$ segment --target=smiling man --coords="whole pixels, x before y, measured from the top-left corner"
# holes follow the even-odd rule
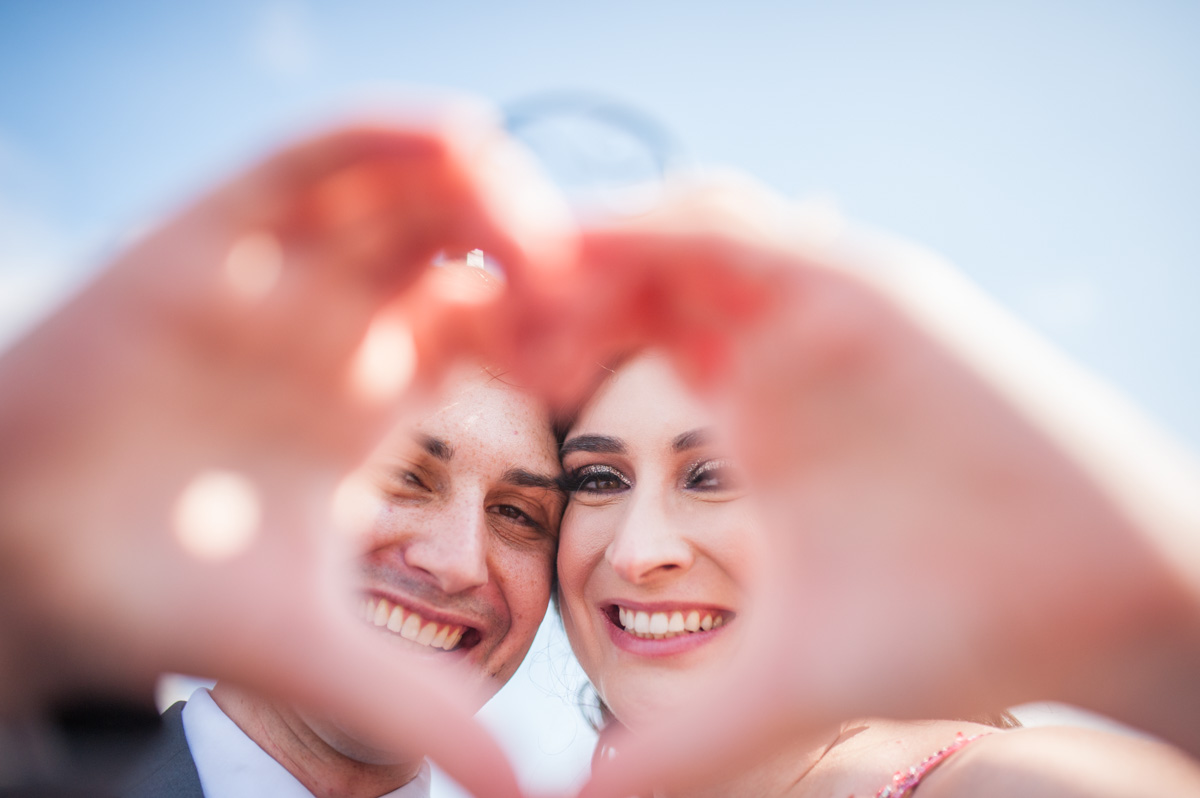
[[[358,609],[364,621],[392,646],[424,656],[444,658],[489,698],[512,676],[529,648],[546,610],[553,579],[557,532],[565,500],[557,479],[559,467],[548,411],[497,377],[481,372],[452,381],[439,410],[412,429],[397,429],[377,450],[362,471],[381,497],[379,513],[362,543]],[[371,747],[334,718],[319,717],[221,681],[212,691],[198,690],[185,705],[176,704],[164,716],[164,745],[140,782],[126,794],[141,796],[189,795],[222,798],[237,796],[426,796],[429,790],[429,770],[420,751],[398,755]]]

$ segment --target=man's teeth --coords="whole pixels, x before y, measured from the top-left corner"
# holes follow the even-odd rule
[[[377,627],[384,627],[406,639],[421,645],[450,651],[457,646],[466,628],[459,625],[441,624],[431,621],[427,621],[418,614],[382,598],[369,597],[364,602],[364,612],[366,620]]]
[[[662,639],[700,631],[707,631],[720,626],[725,622],[723,615],[709,611],[699,610],[648,613],[644,611],[637,611],[618,606],[619,622],[626,632],[642,638]]]

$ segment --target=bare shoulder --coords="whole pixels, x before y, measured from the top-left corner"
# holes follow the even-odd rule
[[[1200,796],[1200,763],[1176,749],[1158,741],[1111,732],[1075,727],[1036,727],[1000,731],[969,744],[929,774],[922,784],[919,798],[995,798],[1015,796],[1073,798],[1120,798],[1176,796]]]
[[[836,742],[832,744],[804,779],[801,795],[844,798],[848,795],[873,798],[881,788],[891,784],[894,775],[919,766],[926,760],[961,739],[999,731],[993,727],[967,721],[898,721],[871,719],[846,724]]]

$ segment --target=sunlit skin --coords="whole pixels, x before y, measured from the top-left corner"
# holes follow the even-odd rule
[[[716,675],[732,660],[741,642],[738,612],[749,608],[747,591],[766,551],[764,534],[744,477],[714,423],[713,414],[689,392],[664,358],[643,354],[619,368],[584,408],[568,432],[561,450],[564,475],[572,494],[563,518],[558,563],[563,621],[571,644],[586,673],[618,722],[636,732],[709,695]],[[912,764],[953,739],[956,733],[991,732],[993,728],[964,722],[929,722],[914,726],[876,721],[850,722],[816,736],[783,737],[773,749],[764,749],[759,762],[720,782],[713,781],[688,796],[742,794],[771,795],[872,794],[898,769]],[[719,627],[650,639],[626,630],[614,616],[613,604],[635,610],[721,615],[725,622]]]
[[[467,718],[456,681],[413,661],[405,672],[326,599],[334,568],[322,542],[337,487],[383,432],[405,382],[389,369],[410,326],[420,351],[418,377],[439,373],[459,354],[508,363],[523,382],[561,401],[573,400],[574,372],[635,345],[664,345],[735,406],[740,443],[771,507],[769,566],[748,586],[726,558],[715,572],[762,599],[691,656],[715,668],[719,642],[747,630],[738,668],[672,718],[673,727],[625,754],[618,779],[598,769],[590,796],[629,796],[654,779],[696,777],[774,739],[780,725],[816,732],[850,712],[951,713],[1052,696],[1106,711],[1200,751],[1195,679],[1200,667],[1196,468],[1190,455],[929,257],[903,245],[876,246],[824,223],[798,241],[796,208],[761,191],[688,192],[661,218],[574,236],[545,216],[536,174],[487,155],[491,126],[457,114],[431,129],[358,125],[295,145],[225,183],[141,238],[67,305],[0,358],[0,585],[4,599],[1,715],[25,718],[79,692],[142,694],[161,669],[214,674],[317,703],[408,750],[426,750],[474,794],[516,796],[517,782],[497,743]],[[322,795],[376,795],[409,771],[351,758],[287,710],[257,714],[220,689],[227,712],[301,778]],[[415,285],[433,254],[481,247],[506,269],[508,289],[497,304],[418,294]],[[211,477],[232,478],[250,508],[225,546],[196,546],[193,507],[211,505]],[[512,625],[498,644],[430,661],[465,662],[491,687],[516,663],[503,654]],[[668,697],[601,668],[593,674],[624,720],[641,727],[620,685],[644,703]],[[1093,753],[1095,781],[1081,795],[1125,795],[1115,755]],[[1123,773],[1153,795],[1197,794],[1140,777],[1165,769],[1136,751]],[[892,765],[905,768],[947,742],[941,732],[904,738]],[[993,736],[958,763],[992,749],[1046,739],[1036,730]],[[712,573],[713,548],[689,540],[687,573]],[[873,794],[880,780],[836,785],[824,795]],[[620,576],[597,541],[590,561]],[[671,654],[638,672],[666,675]],[[1000,795],[1034,795],[1025,785],[1004,784]],[[661,390],[648,410],[674,408]],[[922,786],[921,798],[936,798],[937,780]],[[400,555],[401,571],[428,569]],[[854,765],[850,744],[832,751]],[[392,526],[397,547],[410,527]]]
[[[398,428],[383,442],[361,472],[380,498],[378,516],[362,540],[360,594],[351,605],[361,614],[364,601],[381,599],[417,614],[425,621],[466,628],[458,645],[449,651],[405,639],[398,633],[364,619],[389,646],[465,668],[464,692],[477,683],[480,704],[503,686],[525,656],[545,612],[551,588],[556,537],[563,504],[555,446],[547,413],[539,404],[486,372],[456,382],[437,411],[412,429]],[[317,794],[376,796],[410,781],[422,765],[420,753],[399,755],[374,748],[336,721],[281,706],[222,683],[212,693],[222,709],[261,746]]]
[[[617,369],[582,410],[560,449],[566,482],[572,493],[562,524],[558,563],[563,621],[577,657],[616,720],[635,735],[617,743],[614,765],[663,741],[640,734],[673,715],[712,698],[722,672],[747,643],[742,630],[763,605],[751,603],[755,574],[773,553],[765,525],[759,520],[749,483],[707,409],[689,392],[664,358],[643,354]],[[1148,778],[1190,789],[1198,777],[1193,763],[1164,747],[1085,729],[1040,728],[1005,731],[967,720],[890,721],[873,718],[843,721],[822,732],[777,730],[742,766],[723,777],[708,777],[669,794],[699,798],[733,795],[789,796],[799,798],[877,794],[893,777],[963,736],[983,735],[921,781],[923,798],[1002,795],[1079,796],[1138,794]],[[648,612],[698,609],[726,619],[722,626],[655,637],[628,626],[612,605]]]

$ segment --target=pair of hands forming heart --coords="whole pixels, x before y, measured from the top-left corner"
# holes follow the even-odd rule
[[[770,735],[820,729],[851,714],[954,715],[1036,698],[1057,697],[1112,711],[1200,750],[1187,706],[1139,716],[1155,674],[1192,673],[1199,641],[1177,635],[1196,622],[1196,492],[1191,466],[1086,385],[924,254],[865,241],[744,183],[684,188],[660,210],[619,226],[578,231],[550,188],[486,119],[458,107],[418,126],[359,125],[300,144],[233,179],[131,248],[107,272],[0,360],[2,558],[5,712],[19,713],[71,688],[138,689],[163,670],[207,673],[358,720],[365,731],[402,749],[423,750],[477,795],[516,796],[520,789],[497,745],[471,719],[459,686],[415,660],[397,681],[395,660],[345,620],[336,578],[340,537],[329,534],[342,478],[458,357],[505,364],[520,382],[560,405],[577,399],[594,362],[637,344],[664,347],[730,420],[769,513],[771,554],[746,622],[746,646],[705,707],[688,710],[595,774],[587,795],[623,795],[652,782],[681,783],[703,775],[696,762],[733,765]],[[241,474],[256,521],[248,534],[203,557],[180,547],[177,499],[208,473]],[[504,265],[507,283],[499,296],[463,294],[424,269],[437,253],[478,248]]]

